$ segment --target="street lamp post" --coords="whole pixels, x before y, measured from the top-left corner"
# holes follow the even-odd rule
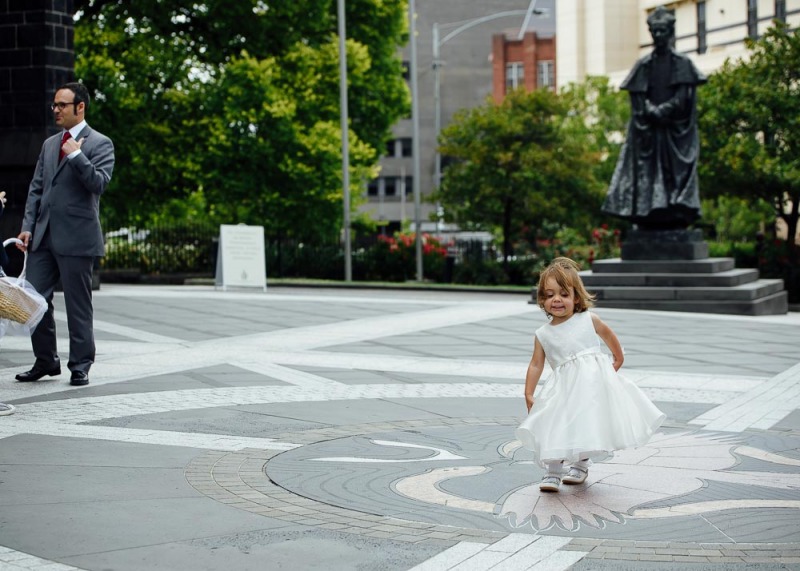
[[[443,62],[440,59],[440,50],[442,45],[461,33],[471,28],[487,22],[502,18],[520,16],[526,16],[523,29],[527,27],[530,15],[540,14],[535,8],[536,0],[532,0],[527,10],[509,10],[474,19],[444,24],[433,23],[432,34],[432,43],[433,59],[432,64],[434,75],[434,119],[435,141],[434,187],[438,188],[441,181],[441,153],[439,152],[438,141],[441,130],[440,69]],[[440,28],[457,26],[455,29],[440,39]]]
[[[411,39],[410,44],[411,55],[410,68],[411,97],[412,101],[412,125],[413,185],[415,229],[415,245],[416,273],[417,281],[423,281],[423,268],[421,222],[420,153],[419,130],[419,111],[417,66],[415,0],[409,0],[409,27]]]
[[[530,0],[529,7],[523,24],[518,33],[517,40],[523,40],[525,32],[529,24],[530,20],[534,15],[541,14],[542,12],[536,10],[536,4],[538,0]]]
[[[349,151],[349,131],[348,108],[347,79],[346,45],[345,40],[346,27],[345,20],[345,0],[338,0],[337,10],[338,20],[339,50],[340,94],[340,116],[342,147],[342,173],[343,195],[343,214],[345,279],[346,283],[352,281],[352,269],[350,203]]]

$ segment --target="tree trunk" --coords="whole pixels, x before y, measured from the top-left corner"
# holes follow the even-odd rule
[[[798,227],[798,219],[800,216],[800,193],[797,195],[792,197],[790,213],[784,217],[784,218],[787,223],[787,239],[790,251],[794,254],[792,257],[794,262],[796,261],[798,249],[796,239]]]
[[[507,275],[509,262],[512,252],[511,229],[512,213],[512,199],[506,199],[504,203],[503,222],[503,265]]]

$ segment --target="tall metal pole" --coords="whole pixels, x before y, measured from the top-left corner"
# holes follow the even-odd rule
[[[440,55],[439,28],[438,23],[433,23],[432,34],[432,41],[433,59],[432,63],[434,75],[434,131],[435,135],[434,146],[435,150],[434,171],[434,188],[438,188],[441,182],[441,155],[439,149],[438,139],[441,129],[441,114],[440,91],[440,63],[439,59]]]
[[[542,11],[536,11],[537,0],[530,0],[529,8],[524,20],[523,24],[518,33],[517,40],[522,40],[527,29],[530,21],[533,15],[540,14]]]
[[[419,124],[419,105],[417,71],[416,28],[416,21],[415,0],[409,0],[410,61],[410,75],[412,106],[412,135],[414,214],[416,230],[415,235],[416,267],[417,281],[423,281],[423,270],[421,222],[420,159]]]
[[[345,36],[346,31],[345,20],[345,0],[337,0],[338,6],[339,61],[340,81],[340,115],[342,146],[342,168],[343,202],[344,249],[345,269],[345,282],[352,282],[352,260],[350,226],[350,188],[349,165],[349,132],[347,83],[347,68]]]

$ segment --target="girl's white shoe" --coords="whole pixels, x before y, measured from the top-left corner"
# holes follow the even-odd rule
[[[547,474],[542,480],[539,485],[540,491],[557,492],[559,488],[561,482],[561,478],[557,475]]]
[[[577,465],[570,466],[566,475],[562,479],[563,484],[575,485],[584,483],[588,475],[588,468],[584,468]]]

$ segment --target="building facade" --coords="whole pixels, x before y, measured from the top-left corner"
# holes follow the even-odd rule
[[[497,34],[492,38],[493,80],[493,95],[496,103],[501,103],[507,93],[518,88],[523,88],[528,92],[538,89],[556,90],[556,66],[555,37],[541,37],[535,32],[524,32],[522,39],[504,34]]]
[[[663,5],[674,12],[676,19],[675,50],[689,55],[700,70],[707,74],[714,72],[729,58],[734,60],[746,55],[745,38],[759,38],[776,18],[786,22],[793,28],[800,26],[800,0],[684,0],[671,2],[654,0],[558,0],[556,39],[559,66],[558,83],[559,88],[573,82],[581,82],[588,76],[608,76],[614,85],[620,85],[637,59],[652,51],[652,43],[646,21],[647,15],[658,6]]]
[[[416,0],[418,106],[419,110],[420,188],[422,197],[421,220],[423,229],[434,229],[436,224],[427,222],[437,213],[437,206],[426,200],[437,184],[436,124],[437,108],[441,126],[446,127],[458,111],[483,104],[494,95],[495,68],[493,53],[493,36],[499,33],[514,38],[525,21],[525,15],[531,4],[530,0]],[[393,128],[393,137],[380,161],[381,171],[378,178],[370,182],[365,189],[367,200],[361,210],[369,213],[372,218],[385,224],[384,231],[390,233],[414,221],[413,186],[413,125],[410,117],[398,122]],[[555,32],[555,0],[537,0],[535,7],[538,14],[530,18],[527,30],[541,38],[552,37]],[[438,32],[438,61],[434,61],[434,26]],[[410,50],[407,45],[401,53],[405,63],[410,61]],[[434,93],[438,76],[439,90],[438,107]]]

